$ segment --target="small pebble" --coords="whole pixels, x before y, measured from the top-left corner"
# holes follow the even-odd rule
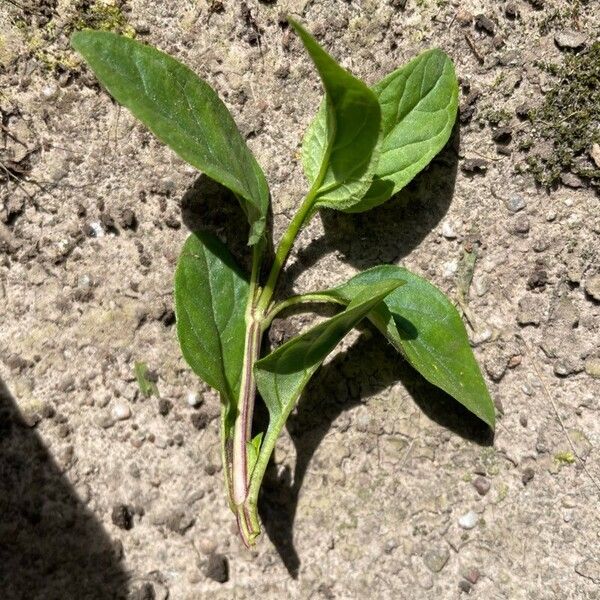
[[[472,584],[466,580],[462,580],[459,582],[459,586],[458,586],[460,591],[468,594],[471,592],[472,588]]]
[[[188,405],[194,408],[196,408],[200,406],[203,402],[203,397],[197,392],[189,392],[187,396],[187,401]]]
[[[521,426],[523,427],[527,427],[528,423],[528,418],[526,414],[525,413],[521,413],[519,416],[519,421]]]
[[[519,15],[519,10],[515,2],[510,2],[506,5],[505,10],[505,14],[507,18],[512,20],[517,18]]]
[[[55,409],[52,405],[47,403],[43,405],[40,411],[40,414],[42,418],[51,419],[54,417],[56,413]]]
[[[586,280],[585,285],[585,290],[586,294],[596,301],[600,301],[600,275],[594,275]]]
[[[555,34],[554,39],[557,46],[562,50],[579,50],[584,48],[587,42],[586,37],[583,33],[571,30],[563,30]]]
[[[124,504],[118,504],[113,507],[111,514],[111,518],[113,523],[118,527],[125,530],[130,530],[133,526],[133,512],[132,508]]]
[[[478,14],[475,18],[475,28],[488,34],[493,35],[495,31],[495,23],[490,18],[483,14]]]
[[[212,554],[216,551],[217,547],[217,543],[213,540],[209,538],[200,538],[198,541],[198,548],[201,553],[208,556]]]
[[[522,483],[525,485],[532,481],[535,475],[535,471],[530,467],[528,467],[523,470],[522,477]]]
[[[530,222],[528,218],[524,215],[517,217],[514,223],[514,232],[521,234],[525,234],[529,232],[530,228]]]
[[[463,515],[458,519],[458,523],[461,528],[468,530],[472,529],[477,525],[478,519],[478,515],[474,511],[470,511]]]
[[[121,217],[120,222],[121,227],[125,229],[135,229],[138,225],[137,218],[133,210],[129,208],[125,208],[122,213]]]
[[[145,582],[136,590],[130,595],[130,600],[156,600],[156,596],[153,584],[149,582]]]
[[[443,223],[442,230],[441,232],[444,238],[449,239],[455,239],[457,236],[452,224],[447,221]]]
[[[70,428],[67,423],[61,423],[56,429],[57,437],[65,439],[70,433]]]
[[[44,87],[43,87],[41,92],[44,99],[49,100],[54,99],[58,94],[59,88],[55,85],[49,85]]]
[[[456,20],[462,25],[470,25],[473,20],[473,14],[463,8],[459,8],[456,13]]]
[[[595,379],[600,379],[600,357],[591,356],[586,359],[584,365],[585,373],[589,376]]]
[[[505,126],[503,127],[499,127],[493,131],[492,136],[493,141],[499,144],[503,144],[503,145],[507,144],[511,141],[512,137],[512,131],[510,127]]]
[[[489,491],[491,486],[491,482],[485,477],[479,476],[473,480],[472,485],[481,496],[485,496]]]
[[[430,571],[437,573],[441,571],[449,560],[450,555],[447,546],[433,549],[426,553],[423,558],[424,563]]]
[[[98,238],[103,237],[104,235],[104,230],[99,222],[93,222],[89,223],[89,230],[91,234],[92,235]]]
[[[478,581],[480,577],[480,571],[476,568],[471,568],[465,573],[464,577],[467,581],[473,585],[475,585]]]
[[[171,401],[167,399],[161,398],[158,402],[158,410],[159,414],[163,416],[167,416],[172,408],[173,405]]]
[[[116,420],[128,420],[131,416],[131,410],[128,404],[121,402],[116,402],[113,406],[111,412],[112,417]]]
[[[600,168],[600,144],[596,143],[594,143],[591,148],[589,152],[590,156],[594,162],[597,168]]]
[[[102,414],[98,416],[96,420],[96,424],[100,427],[104,429],[107,429],[113,426],[115,421],[114,420],[110,415],[106,414]]]

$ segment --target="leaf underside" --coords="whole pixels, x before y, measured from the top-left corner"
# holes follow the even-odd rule
[[[495,415],[494,406],[479,367],[473,354],[463,322],[457,310],[441,291],[424,279],[401,267],[390,265],[382,265],[360,273],[341,286],[323,293],[345,303],[351,302],[366,289],[389,280],[402,279],[407,284],[392,292],[369,314],[369,318],[407,360],[424,378],[450,395],[493,429],[495,425]]]
[[[213,89],[186,66],[163,52],[134,40],[108,32],[98,31],[82,31],[72,35],[72,45],[86,60],[102,84],[119,103],[126,107],[158,137],[183,159],[236,194],[250,224],[250,244],[256,244],[264,235],[269,203],[269,191],[265,176],[240,133],[230,113]]]

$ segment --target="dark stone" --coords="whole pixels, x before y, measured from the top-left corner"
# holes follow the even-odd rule
[[[208,415],[203,412],[194,412],[191,416],[191,421],[195,429],[200,430],[205,429],[208,423]]]
[[[205,571],[206,577],[212,580],[221,583],[226,583],[229,579],[229,569],[227,557],[218,553],[214,553],[209,556]]]
[[[514,229],[515,233],[521,234],[525,234],[529,232],[530,228],[530,221],[526,215],[520,215],[515,218],[514,225]]]
[[[136,230],[138,223],[137,218],[133,210],[129,208],[125,208],[123,211],[120,222],[122,228],[127,229],[131,229]]]
[[[165,223],[168,228],[174,229],[176,230],[181,228],[181,223],[177,216],[173,214],[169,214],[165,219]]]
[[[526,485],[534,479],[535,473],[533,469],[529,467],[523,470],[522,477],[522,482],[525,486]]]
[[[102,213],[100,216],[100,221],[102,225],[106,231],[113,232],[116,230],[114,218],[108,213]]]
[[[118,527],[125,530],[130,530],[133,526],[133,512],[132,508],[126,505],[122,504],[118,504],[113,507],[111,515],[112,522]]]
[[[512,136],[512,131],[510,127],[504,126],[503,127],[499,127],[492,132],[492,137],[495,142],[499,144],[507,144],[511,142]]]
[[[517,18],[520,15],[518,7],[514,2],[509,2],[505,7],[505,13],[506,17],[512,20]]]
[[[173,405],[171,401],[170,400],[161,398],[158,402],[158,410],[159,414],[163,416],[167,416],[169,413]]]
[[[165,327],[169,327],[173,325],[174,324],[176,320],[175,313],[173,309],[166,309],[162,316],[161,317],[161,321]]]
[[[536,269],[531,275],[528,279],[527,284],[527,288],[531,290],[534,289],[544,289],[548,282],[548,274],[546,270],[540,268],[536,268]]]
[[[471,105],[461,104],[459,111],[459,115],[460,123],[465,124],[469,123],[472,119],[474,115],[475,111],[475,106]]]
[[[520,104],[520,105],[516,107],[515,112],[516,116],[521,120],[525,120],[529,118],[530,111],[530,107],[528,105],[524,104]]]
[[[495,23],[488,17],[483,14],[478,14],[475,18],[475,28],[488,34],[493,35],[495,31]]]

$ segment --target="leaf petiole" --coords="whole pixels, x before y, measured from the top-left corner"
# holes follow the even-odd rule
[[[338,299],[326,294],[318,293],[309,293],[290,297],[273,305],[269,312],[265,315],[262,326],[265,331],[271,324],[276,315],[290,307],[301,304],[324,303],[332,303],[340,305],[345,305],[345,303]]]

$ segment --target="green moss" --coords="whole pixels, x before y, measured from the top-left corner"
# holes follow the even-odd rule
[[[554,455],[554,459],[558,464],[565,465],[570,465],[575,463],[575,454],[571,451],[563,451],[565,452],[560,452]]]
[[[497,502],[500,503],[504,501],[508,495],[509,491],[509,486],[505,483],[501,483],[498,485],[497,498]]]
[[[545,35],[554,30],[567,27],[575,27],[582,15],[581,12],[583,6],[589,5],[590,0],[571,0],[568,7],[553,10],[549,12],[539,21],[538,26],[541,35]]]
[[[588,153],[593,143],[600,143],[600,42],[595,42],[587,51],[567,56],[563,65],[556,69],[557,81],[555,85],[546,95],[543,104],[538,108],[531,111],[530,117],[537,139],[551,141],[554,150],[550,156],[541,156],[534,154],[527,159],[530,171],[539,184],[550,187],[559,182],[562,173],[570,172],[589,182],[593,187],[600,188],[600,170],[592,163]]]
[[[122,10],[120,0],[81,0],[74,5],[72,15],[63,27],[59,28],[53,18],[40,29],[33,29],[24,21],[16,24],[22,27],[26,35],[27,44],[31,53],[45,69],[55,74],[64,73],[77,73],[80,69],[81,62],[75,52],[67,44],[65,48],[58,43],[59,35],[65,33],[68,37],[74,31],[84,29],[92,29],[115,32],[128,37],[135,37],[135,29],[131,26]]]
[[[480,119],[486,122],[490,125],[495,126],[507,124],[511,120],[512,116],[508,110],[503,108],[499,109],[487,108],[482,111]]]
[[[107,0],[98,0],[91,2],[85,0],[79,4],[78,11],[78,17],[73,24],[73,29],[78,30],[87,28],[106,31],[112,31],[131,38],[135,37],[135,30],[128,22],[126,17],[118,4]]]

